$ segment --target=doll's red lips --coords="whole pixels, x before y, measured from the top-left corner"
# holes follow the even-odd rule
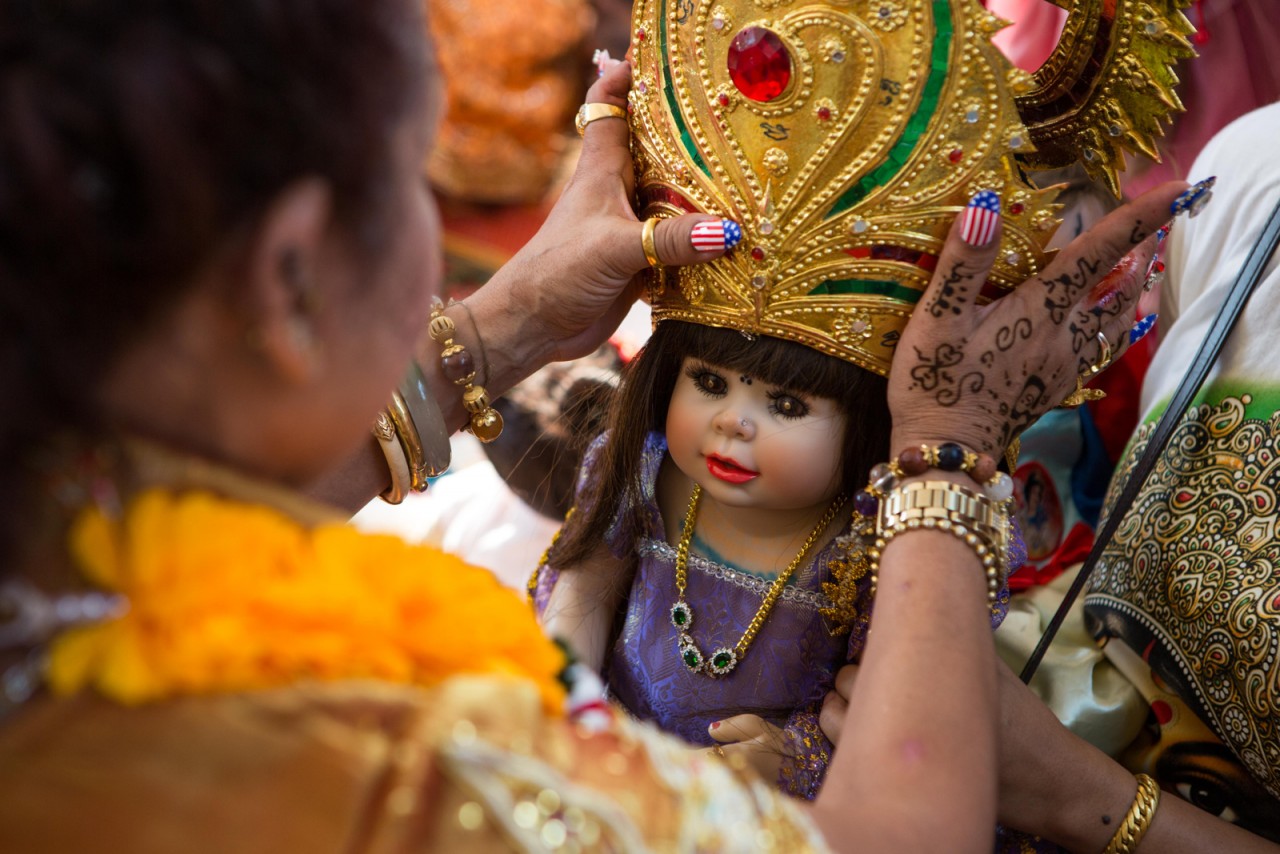
[[[713,454],[706,457],[708,471],[715,477],[724,481],[735,484],[745,483],[758,477],[759,473],[743,466],[730,458],[724,458]]]

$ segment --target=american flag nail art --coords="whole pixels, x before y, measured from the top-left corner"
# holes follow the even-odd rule
[[[692,245],[696,251],[727,251],[737,246],[742,241],[742,230],[740,225],[732,220],[723,219],[700,222],[693,227],[691,234]]]
[[[975,247],[982,247],[988,245],[994,237],[997,224],[1000,218],[1000,198],[994,191],[982,190],[974,195],[965,210],[961,228],[961,237],[968,244]]]

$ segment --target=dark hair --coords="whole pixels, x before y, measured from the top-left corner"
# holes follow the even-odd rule
[[[608,437],[596,459],[592,479],[580,500],[585,510],[573,516],[551,557],[556,566],[575,565],[596,551],[621,506],[633,514],[624,530],[644,531],[645,519],[637,474],[647,433],[664,431],[670,399],[685,359],[689,357],[757,378],[769,384],[836,400],[848,419],[840,464],[843,487],[851,493],[865,485],[869,468],[887,458],[891,425],[887,402],[887,381],[882,377],[844,361],[799,344],[769,337],[749,338],[736,331],[669,320],[659,324],[648,344],[627,366],[608,421]]]
[[[337,222],[359,248],[374,251],[383,225],[376,216],[390,187],[393,136],[412,102],[421,97],[422,32],[410,0],[0,0],[0,402],[0,519],[11,520],[23,504],[18,470],[34,442],[54,428],[94,426],[94,396],[99,382],[133,337],[176,304],[196,272],[237,234],[248,234],[274,196],[300,177],[319,176],[332,187]]]

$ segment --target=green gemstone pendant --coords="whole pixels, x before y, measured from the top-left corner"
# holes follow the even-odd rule
[[[704,659],[702,654],[693,644],[681,646],[679,652],[682,661],[689,670],[694,673],[700,672],[703,668],[704,664]]]
[[[715,676],[723,676],[728,674],[736,667],[737,661],[737,656],[735,650],[723,647],[718,649],[713,653],[707,666],[710,673]]]
[[[693,614],[691,608],[682,600],[677,602],[671,607],[670,614],[671,622],[677,630],[682,632],[686,631],[691,627],[693,620]]]

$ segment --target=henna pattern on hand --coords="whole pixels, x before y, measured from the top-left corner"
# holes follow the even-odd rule
[[[957,383],[951,384],[939,390],[936,399],[939,404],[945,407],[951,407],[960,401],[965,394],[976,394],[984,388],[986,380],[985,374],[979,371],[973,371],[964,375]]]
[[[996,347],[1001,352],[1006,352],[1020,340],[1027,340],[1032,336],[1033,325],[1029,318],[1020,317],[1010,326],[1003,327],[996,333]]]
[[[957,262],[942,280],[940,292],[931,301],[927,308],[930,314],[936,318],[941,318],[948,310],[955,315],[959,315],[965,302],[963,295],[957,295],[957,286],[966,276],[962,263]]]
[[[1013,403],[1008,406],[1007,418],[1001,429],[1001,447],[1008,447],[1050,404],[1048,383],[1037,374],[1032,374],[1026,378]]]
[[[1142,220],[1137,220],[1132,229],[1129,238],[1129,242],[1135,246],[1147,238],[1151,232],[1145,229],[1144,224]]]
[[[928,357],[917,346],[916,351],[919,364],[911,368],[912,388],[918,387],[928,392],[932,392],[944,383],[949,384],[953,381],[947,369],[959,363],[963,358],[963,351],[949,343],[943,343],[937,347],[932,357]]]
[[[1051,322],[1060,325],[1065,321],[1069,310],[1076,304],[1080,290],[1095,276],[1102,265],[1100,259],[1076,258],[1077,270],[1073,273],[1065,273],[1049,279],[1042,279],[1046,290],[1045,307],[1049,310]]]

